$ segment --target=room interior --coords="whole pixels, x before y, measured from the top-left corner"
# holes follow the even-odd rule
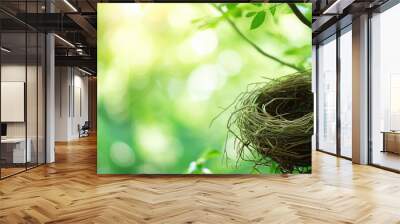
[[[399,47],[396,41],[399,34],[393,28],[395,21],[398,21],[400,6],[393,3],[390,7],[381,2],[375,10],[368,10],[369,18],[369,24],[367,32],[369,36],[366,45],[366,54],[370,55],[366,61],[369,80],[361,87],[365,89],[366,100],[364,104],[366,131],[365,136],[366,142],[370,142],[365,158],[366,164],[398,172],[400,167],[399,140],[399,121],[398,117],[399,105],[396,96],[399,92],[397,75],[399,70],[395,55]],[[354,51],[355,38],[353,32],[354,24],[348,16],[343,16],[339,27],[335,30],[325,29],[314,38],[316,61],[317,103],[317,150],[356,162],[353,156],[357,154],[352,146],[353,141],[352,135],[355,129],[351,126],[356,114],[352,110],[354,97],[354,85],[361,81],[354,77]]]
[[[1,30],[0,34],[1,54],[0,58],[1,66],[1,108],[1,131],[0,160],[0,180],[44,164],[54,161],[54,141],[69,141],[78,139],[90,129],[89,120],[89,109],[91,114],[90,118],[95,119],[94,115],[95,105],[89,106],[89,97],[95,97],[94,87],[95,79],[93,70],[87,67],[95,67],[95,64],[76,59],[71,63],[71,57],[88,58],[89,47],[85,47],[86,41],[75,32],[70,35],[76,37],[74,45],[65,39],[64,34],[52,36],[53,45],[49,46],[49,40],[44,33],[60,29],[59,25],[47,27],[47,25],[39,26],[35,23],[45,22],[41,18],[31,19],[27,15],[41,15],[51,8],[55,11],[69,9],[69,6],[59,2],[55,3],[48,1],[48,6],[46,10],[46,1],[2,1],[0,5]],[[53,71],[59,75],[54,77],[54,82],[52,96],[48,95],[48,78],[49,71]],[[50,55],[57,56],[57,60],[49,60]],[[54,108],[53,112],[49,112],[49,108]],[[48,120],[54,115],[54,120]],[[48,128],[52,122],[53,128]]]

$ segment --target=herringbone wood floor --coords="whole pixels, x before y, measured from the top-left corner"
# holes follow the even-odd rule
[[[0,181],[0,223],[172,223],[374,223],[400,223],[400,175],[381,170],[373,167],[353,165],[347,160],[338,159],[332,156],[316,152],[313,156],[313,175],[281,176],[245,176],[209,177],[193,176],[189,177],[159,176],[96,176],[96,139],[92,137],[80,141],[57,145],[57,163],[40,167],[10,178]]]

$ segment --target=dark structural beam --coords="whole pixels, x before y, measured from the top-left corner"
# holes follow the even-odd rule
[[[97,63],[96,57],[88,56],[55,56],[55,65],[58,66],[67,66],[86,67],[92,69],[90,70],[96,71]]]
[[[23,21],[33,27],[43,32],[52,32],[75,31],[79,31],[83,29],[71,19],[68,14],[56,13],[32,13],[24,14],[26,13],[16,14],[17,18]]]

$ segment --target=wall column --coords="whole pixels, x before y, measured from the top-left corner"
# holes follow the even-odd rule
[[[55,146],[54,142],[55,128],[55,42],[53,33],[47,33],[46,36],[46,163],[50,163],[55,162]],[[50,1],[46,1],[46,12],[54,12],[54,6]]]
[[[352,30],[352,53],[353,51],[352,60],[352,93],[353,97],[352,102],[352,159],[354,163],[361,164],[368,164],[368,88],[368,15],[365,14],[353,19]]]
[[[46,37],[46,57],[47,62],[46,73],[46,128],[46,162],[51,163],[55,161],[55,147],[54,143],[55,125],[55,73],[54,69],[55,61],[54,46],[55,48],[54,39],[54,34],[47,34]]]

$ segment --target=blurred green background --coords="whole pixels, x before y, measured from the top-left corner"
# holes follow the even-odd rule
[[[211,121],[239,95],[251,83],[288,74],[311,67],[311,29],[303,24],[286,4],[237,3],[221,4],[195,3],[132,3],[122,4],[100,3],[98,7],[98,158],[97,170],[99,174],[140,174],[144,173],[159,174],[212,173],[253,173],[253,163],[237,160],[232,140],[228,137],[225,154],[224,149],[227,131],[226,123],[231,111],[229,110],[219,116],[210,127]],[[293,66],[286,66],[261,54],[244,39],[249,39],[264,51]],[[296,4],[301,11],[311,22],[311,4]],[[259,170],[263,173],[276,173],[274,167],[265,167]]]

